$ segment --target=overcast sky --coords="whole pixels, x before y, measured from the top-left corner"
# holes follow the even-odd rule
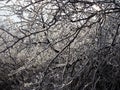
[[[7,8],[3,7],[7,5],[12,5],[16,4],[16,1],[20,1],[21,4],[24,3],[23,0],[12,0],[6,4],[6,0],[4,1],[0,1],[0,18],[1,20],[8,19],[8,18],[16,22],[19,22],[20,20],[17,15],[15,15],[11,12],[7,10],[11,9],[6,7]]]
[[[6,1],[8,0],[2,1],[4,0],[0,0],[0,18],[1,20],[8,19],[8,18],[16,22],[19,22],[20,20],[17,15],[12,15],[13,13],[12,14],[9,10],[8,12],[9,8],[3,8],[3,6],[7,5],[11,5],[15,4],[19,1],[19,3],[24,4],[25,4],[24,1],[24,0],[12,0],[6,4]],[[95,5],[94,5],[91,7],[97,11],[101,10],[99,6]],[[90,0],[88,1],[92,1],[94,0]],[[34,0],[33,1],[34,3]],[[25,13],[25,15],[26,15],[26,14]],[[7,16],[7,17],[6,18],[6,16]]]

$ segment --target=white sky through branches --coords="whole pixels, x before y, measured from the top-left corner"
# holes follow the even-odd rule
[[[14,21],[12,22],[19,22],[20,20],[20,18],[16,15],[12,13],[11,12],[9,9],[10,8],[5,6],[7,5],[8,7],[10,5],[19,4],[24,6],[26,4],[24,0],[12,0],[6,4],[6,0],[4,1],[0,1],[0,18],[1,20],[8,19],[8,18],[12,20]],[[100,11],[102,9],[100,7],[94,4],[93,6],[92,4],[92,8],[97,11]],[[27,13],[23,13],[24,17],[27,17],[28,14]],[[93,2],[93,0],[89,0],[87,1]],[[32,0],[32,2],[35,2],[35,0]]]

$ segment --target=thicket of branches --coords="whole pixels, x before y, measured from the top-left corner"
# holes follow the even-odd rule
[[[6,15],[6,21],[0,23],[0,32],[0,90],[119,90],[120,88],[120,0],[19,0],[13,3],[12,0],[7,0],[5,5],[1,6],[0,9],[9,11],[9,15]],[[10,17],[14,17],[13,21]]]

